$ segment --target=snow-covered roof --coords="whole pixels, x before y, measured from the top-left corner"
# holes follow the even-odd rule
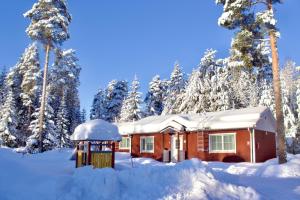
[[[169,115],[153,116],[147,117],[138,121],[132,122],[121,123],[117,124],[119,130],[122,135],[130,134],[149,133],[154,133],[161,132],[169,128],[179,131],[186,130],[186,131],[209,130],[223,130],[230,129],[253,128],[259,130],[271,132],[276,132],[276,127],[275,120],[271,111],[266,107],[252,107],[244,109],[202,113],[198,114],[183,114]]]
[[[121,140],[121,136],[116,125],[107,122],[103,120],[97,119],[95,120],[91,120],[76,127],[75,131],[74,132],[71,136],[72,141],[73,140],[90,140],[109,141],[119,141]]]

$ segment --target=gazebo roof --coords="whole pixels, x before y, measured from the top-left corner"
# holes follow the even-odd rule
[[[121,136],[119,133],[118,127],[115,125],[105,121],[103,120],[97,119],[95,120],[91,120],[77,126],[74,132],[71,136],[71,140],[78,141],[119,141],[121,140]]]

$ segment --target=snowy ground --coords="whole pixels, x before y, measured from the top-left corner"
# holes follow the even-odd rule
[[[149,159],[141,158],[133,159],[133,167],[129,156],[125,153],[118,153],[116,157],[116,170],[110,169],[93,169],[90,167],[85,167],[77,169],[74,168],[74,161],[69,161],[71,150],[52,151],[41,154],[31,155],[24,155],[15,153],[9,149],[0,148],[0,199],[5,200],[28,199],[68,199],[72,200],[83,199],[202,199],[300,199],[300,155],[294,156],[289,154],[289,163],[278,166],[276,159],[271,160],[261,164],[254,164],[246,163],[232,164],[216,162],[202,162],[196,159],[186,161],[176,164],[165,164]]]

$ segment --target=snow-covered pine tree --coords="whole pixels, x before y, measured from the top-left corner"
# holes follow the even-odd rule
[[[124,101],[122,105],[120,116],[120,121],[124,122],[131,121],[136,121],[142,118],[141,104],[142,102],[141,97],[141,93],[138,91],[140,87],[140,84],[137,78],[137,76],[135,76],[133,81],[132,82],[131,86],[131,90],[128,95]]]
[[[49,95],[51,95],[53,100],[51,103],[51,105],[54,111],[54,115],[57,116],[58,110],[61,105],[62,97],[66,98],[65,99],[67,112],[68,112],[68,132],[69,134],[73,132],[76,126],[80,124],[80,105],[78,88],[80,84],[79,77],[81,68],[78,64],[78,59],[74,50],[71,49],[65,50],[56,49],[56,59],[54,64],[50,72],[49,81],[51,85],[50,91]]]
[[[300,79],[299,77],[296,83],[296,98],[297,110],[296,110],[298,122],[299,124],[299,129],[300,127]]]
[[[22,79],[22,77],[19,72],[19,66],[17,63],[17,65],[10,69],[10,70],[5,79],[4,86],[5,84],[5,93],[6,95],[4,99],[4,103],[2,107],[1,108],[0,123],[3,125],[2,130],[6,130],[4,129],[10,130],[10,134],[12,134],[15,138],[16,144],[17,146],[21,145],[22,142],[25,136],[20,130],[22,125],[22,119],[20,115],[22,111],[22,102],[20,97],[21,91],[21,87],[20,87]],[[11,121],[13,127],[11,129],[9,122]],[[8,127],[5,126],[7,125]]]
[[[217,63],[216,59],[216,55],[217,51],[212,49],[207,49],[204,54],[204,55],[201,59],[199,67],[199,69],[202,75],[203,75],[201,79],[202,79],[203,84],[202,91],[202,97],[203,101],[201,106],[202,106],[203,111],[216,111],[218,106],[217,97],[218,99],[218,85],[217,87],[218,81],[218,76],[217,72],[220,67]]]
[[[28,46],[25,50],[18,62],[15,66],[9,73],[5,82],[6,90],[11,92],[15,102],[15,113],[17,120],[17,130],[19,134],[17,139],[19,147],[25,144],[26,139],[31,133],[28,129],[30,122],[31,115],[34,110],[37,106],[38,102],[38,97],[40,90],[41,80],[41,76],[39,62],[39,56],[36,44],[34,43]]]
[[[117,121],[119,119],[121,110],[122,104],[125,98],[127,97],[128,93],[128,84],[126,81],[122,81],[112,80],[108,85],[106,91],[105,90],[106,95],[105,102],[105,107],[104,120],[111,122]]]
[[[20,95],[22,103],[22,107],[20,112],[21,116],[21,122],[22,126],[20,128],[21,132],[24,134],[23,143],[25,143],[26,139],[31,133],[28,128],[30,124],[31,118],[32,113],[34,112],[38,105],[39,96],[41,92],[41,85],[42,81],[39,60],[39,56],[38,49],[36,43],[32,43],[26,49],[18,65],[19,72],[21,76],[21,91]]]
[[[296,121],[295,116],[292,109],[291,108],[291,104],[288,92],[288,88],[287,84],[288,80],[286,80],[284,76],[281,76],[281,80],[282,96],[282,104],[284,117],[284,121],[285,131],[286,137],[295,137],[297,130]]]
[[[67,107],[65,95],[63,93],[63,96],[61,100],[59,108],[56,119],[55,120],[56,129],[58,137],[58,147],[60,148],[67,147],[71,147],[71,143],[72,144],[70,139],[69,124],[70,123],[69,119],[69,115]]]
[[[296,66],[295,62],[291,61],[292,60],[287,60],[281,72],[282,96],[283,111],[284,115],[285,132],[287,139],[287,141],[293,141],[296,136],[298,129],[296,118],[297,116],[297,84],[296,86],[297,80],[297,75]],[[288,142],[288,150],[292,146],[292,142]]]
[[[5,79],[7,74],[6,67],[3,67],[0,74],[0,109],[1,107],[4,103],[5,97],[7,95],[6,92],[7,92],[6,90]]]
[[[53,148],[59,147],[59,136],[57,130],[56,131],[54,112],[50,104],[51,100],[51,96],[48,96],[47,98],[45,110],[45,117],[43,123],[43,133],[42,131],[43,137],[42,135],[43,141],[42,139],[43,150],[47,151],[48,150],[55,149]],[[27,139],[26,144],[25,151],[29,153],[37,153],[40,151],[39,148],[40,142],[39,144],[40,135],[39,120],[40,108],[37,108],[35,112],[32,115],[32,120],[29,127],[32,132],[32,135]],[[48,89],[49,91],[49,86]]]
[[[256,85],[256,76],[254,72],[253,73],[253,69],[244,67],[231,67],[231,72],[232,80],[230,80],[234,93],[234,108],[238,109],[241,108],[245,108],[251,105],[255,107],[258,103],[258,89]],[[228,65],[231,66],[230,64],[231,60]]]
[[[291,60],[287,60],[285,63],[283,68],[281,72],[281,76],[284,80],[285,82],[286,96],[288,99],[290,103],[290,107],[296,116],[297,103],[296,105],[296,86],[297,80],[299,76],[299,72],[296,69],[296,64],[295,62]]]
[[[18,132],[17,128],[18,122],[18,114],[15,108],[16,107],[15,98],[12,89],[10,88],[7,95],[5,99],[5,103],[1,106],[0,127],[0,146],[17,147],[18,145]]]
[[[185,87],[186,82],[185,77],[185,75],[182,70],[178,62],[175,62],[174,68],[171,74],[170,78],[166,92],[166,97],[162,114],[174,114],[176,113],[175,109],[175,103],[177,98],[180,93],[182,93]]]
[[[258,78],[259,96],[260,96],[259,101],[259,105],[268,107],[273,113],[275,117],[275,104],[274,93],[272,84],[273,80],[272,70],[271,65],[266,65],[265,67],[259,68],[258,74]]]
[[[162,113],[164,104],[164,87],[161,80],[159,75],[155,75],[149,84],[149,88],[144,101],[145,103],[145,114],[146,116],[159,115]]]
[[[106,97],[105,90],[104,92],[101,88],[94,97],[92,105],[90,112],[90,118],[91,120],[96,119],[106,119],[106,118],[105,114],[107,113],[106,110]]]
[[[290,146],[289,152],[294,154],[298,153],[299,155],[300,151],[300,119],[300,79],[299,76],[296,82],[296,97],[297,111],[296,109],[297,117],[297,131],[296,136],[293,140],[291,145]]]
[[[215,75],[216,69],[218,67],[216,61],[216,55],[217,51],[212,49],[207,49],[204,54],[202,58],[201,59],[200,63],[199,68],[201,72],[205,77],[210,79],[211,77]]]
[[[23,55],[22,61],[19,63],[20,73],[22,76],[21,90],[21,94],[20,94],[23,104],[27,109],[27,114],[30,116],[36,107],[37,101],[39,95],[41,82],[41,77],[39,60],[39,56],[38,49],[36,43],[31,43],[25,51]]]
[[[233,88],[232,88],[230,83],[231,79],[231,76],[229,68],[227,64],[228,59],[220,59],[216,61],[217,65],[216,75],[212,77],[212,81],[213,85],[212,88],[211,101],[211,105],[212,111],[221,111],[231,109],[233,106]]]
[[[277,133],[278,149],[279,163],[282,164],[287,162],[285,145],[284,122],[283,116],[281,88],[279,69],[279,62],[277,46],[277,38],[279,34],[276,25],[276,20],[274,17],[273,4],[281,3],[281,0],[259,0],[255,1],[243,0],[232,1],[228,0],[216,0],[216,3],[223,5],[223,13],[219,19],[219,25],[231,30],[233,29],[237,29],[235,37],[232,43],[232,58],[243,66],[252,67],[254,66],[259,67],[265,66],[264,61],[270,62],[266,55],[261,52],[261,44],[266,41],[267,34],[270,40],[269,41],[272,53],[273,84],[274,90],[277,125]],[[258,9],[259,4],[267,7],[264,10]]]
[[[71,21],[71,17],[67,9],[66,0],[40,0],[34,4],[31,10],[28,11],[23,15],[31,20],[31,22],[26,31],[28,35],[32,40],[41,42],[44,45],[45,49],[46,58],[45,59],[44,71],[42,93],[41,105],[39,119],[40,137],[39,141],[40,141],[39,151],[43,153],[43,146],[41,146],[43,140],[42,135],[43,137],[42,131],[45,113],[47,82],[48,69],[49,55],[51,49],[58,45],[60,45],[70,37],[68,31],[68,27]]]
[[[80,123],[81,121],[81,123],[85,123],[86,121],[86,116],[87,114],[85,109],[83,108],[81,111],[81,116],[80,114],[81,117]]]
[[[263,50],[262,46],[265,42],[266,31],[264,25],[268,25],[267,24],[262,16],[265,12],[259,12],[255,15],[254,11],[251,9],[254,5],[259,3],[263,3],[265,1],[259,1],[239,0],[235,1],[223,0],[216,0],[216,3],[223,5],[223,12],[218,21],[218,24],[221,26],[231,30],[236,29],[237,30],[231,44],[231,54],[230,58],[232,62],[235,66],[246,67],[250,67],[250,68],[254,66],[258,67],[265,66],[269,61],[268,57]],[[276,0],[277,2],[280,0]]]
[[[203,80],[203,75],[200,71],[199,68],[195,70],[194,69],[190,76],[186,87],[183,93],[179,95],[175,104],[177,108],[177,112],[180,113],[195,113],[204,112],[206,108],[205,107],[205,103],[202,101],[205,101],[205,98],[203,98],[204,90],[205,92]]]

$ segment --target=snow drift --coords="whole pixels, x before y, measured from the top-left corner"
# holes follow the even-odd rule
[[[213,175],[210,171],[201,161],[194,159],[195,160],[185,161],[174,166],[165,166],[157,167],[147,166],[120,171],[116,171],[112,169],[96,170],[89,167],[78,169],[73,176],[68,185],[72,185],[62,198],[65,199],[116,199],[137,199],[141,200],[156,199],[258,199],[259,196],[252,188],[223,183],[215,179]]]
[[[278,166],[276,158],[261,164],[241,163],[235,164],[215,162],[203,162],[197,159],[188,160],[177,164],[171,163],[167,164],[146,158],[134,158],[132,167],[129,154],[125,153],[116,153],[116,169],[104,168],[106,169],[93,169],[90,167],[75,168],[75,163],[68,160],[72,150],[68,149],[51,151],[40,154],[18,154],[9,149],[0,148],[0,200],[12,200],[25,199],[36,200],[40,199],[51,200],[102,199],[106,200],[123,199],[167,199],[280,199],[299,199],[300,195],[300,156],[289,155],[288,163]]]

